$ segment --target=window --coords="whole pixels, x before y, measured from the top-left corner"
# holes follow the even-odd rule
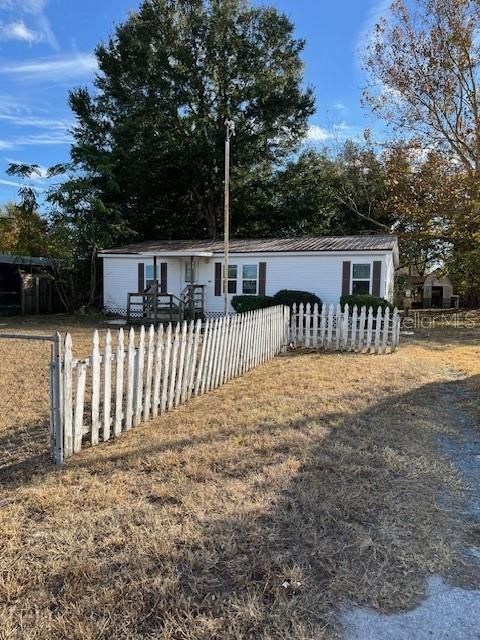
[[[155,279],[154,276],[154,270],[153,265],[149,264],[145,265],[145,286],[147,289],[153,284]],[[159,265],[157,265],[157,281],[159,281]]]
[[[243,265],[242,272],[242,290],[243,294],[251,294],[255,295],[257,292],[257,265]]]
[[[237,265],[228,265],[228,294],[237,294]]]
[[[353,264],[352,271],[352,294],[356,295],[369,294],[370,292],[370,284],[371,264]]]
[[[196,282],[197,275],[197,271],[195,263],[193,265],[193,281],[192,278],[192,266],[191,262],[187,262],[186,264],[185,262],[185,282],[187,283]]]

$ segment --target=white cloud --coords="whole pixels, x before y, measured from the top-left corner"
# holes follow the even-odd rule
[[[331,138],[332,134],[327,130],[317,125],[310,125],[306,137],[307,141],[316,142],[323,142]]]
[[[96,57],[92,54],[74,54],[76,55],[60,56],[16,63],[0,66],[0,75],[8,75],[17,77],[23,80],[39,80],[62,81],[91,75],[96,72],[98,68]]]
[[[19,136],[12,139],[13,148],[14,147],[37,145],[47,146],[54,145],[66,145],[72,143],[72,138],[68,132],[59,131],[57,132],[27,135]]]
[[[344,131],[342,132],[350,131],[354,129],[355,128],[350,125],[349,125],[344,121],[342,121],[342,122],[334,124],[333,129],[337,131]]]
[[[0,0],[0,9],[9,14],[10,21],[2,26],[5,31],[2,39],[14,39],[26,42],[31,45],[44,42],[50,45],[55,51],[59,51],[59,45],[46,14],[45,10],[48,0]],[[27,26],[24,20],[28,17],[29,22],[33,22],[33,26]]]
[[[73,126],[73,121],[65,120],[60,120],[38,117],[30,115],[13,115],[1,113],[1,106],[0,108],[0,121],[5,121],[17,126],[31,127],[40,129],[53,130],[61,130],[65,131]]]
[[[0,9],[8,10],[12,10],[16,9],[28,13],[41,13],[44,9],[47,3],[47,0],[0,0]]]
[[[31,112],[30,108],[23,102],[18,100],[16,97],[6,94],[0,94],[0,113],[13,115],[28,114]]]
[[[68,145],[72,144],[72,138],[68,132],[64,131],[53,131],[55,132],[26,135],[21,135],[6,139],[0,139],[0,150],[14,150],[22,147],[35,146],[43,146]]]
[[[312,124],[309,127],[305,142],[314,144],[323,143],[331,144],[336,142],[341,143],[347,140],[358,140],[362,139],[363,133],[363,129],[355,125],[351,125],[344,121],[335,123],[327,128]]]
[[[340,101],[338,101],[334,104],[334,108],[339,111],[344,111],[346,108],[344,104]]]
[[[18,182],[2,179],[0,179],[0,185],[11,186],[17,188],[17,189],[25,187],[26,185]],[[28,186],[34,190],[40,192],[44,192],[47,190],[46,189],[38,186],[34,186],[29,184]]]
[[[7,41],[12,40],[24,41],[30,44],[34,44],[43,41],[43,34],[29,29],[22,20],[12,22],[4,24],[0,23],[0,41],[3,40]]]

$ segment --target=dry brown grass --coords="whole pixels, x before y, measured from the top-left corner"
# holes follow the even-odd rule
[[[382,357],[304,353],[286,355],[144,427],[136,429],[115,442],[82,452],[59,471],[53,470],[37,446],[34,460],[27,446],[13,461],[11,449],[0,475],[3,488],[0,498],[0,638],[44,639],[161,638],[166,640],[221,639],[315,639],[335,637],[334,615],[345,603],[354,602],[387,611],[412,606],[422,594],[427,573],[448,570],[457,559],[457,550],[463,531],[449,514],[460,484],[450,463],[438,454],[436,434],[452,432],[456,409],[472,412],[479,389],[480,352],[477,331],[459,329],[452,337],[443,329],[404,343],[399,353]],[[12,389],[5,378],[20,375],[23,366],[34,379],[41,379],[43,360],[31,345],[0,342],[0,406]],[[4,411],[0,435],[0,446],[15,429],[28,431],[35,418],[35,402],[29,398],[21,421],[21,409],[14,413],[15,428]],[[91,326],[73,326],[79,353],[87,349]],[[18,359],[21,364],[8,370],[5,364]],[[39,330],[52,330],[47,320]]]

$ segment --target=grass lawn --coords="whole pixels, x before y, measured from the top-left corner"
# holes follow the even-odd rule
[[[46,456],[46,392],[48,345],[0,341],[0,639],[122,639],[203,640],[330,639],[336,637],[335,615],[352,602],[389,612],[411,607],[423,596],[427,574],[458,572],[460,546],[468,534],[454,516],[461,488],[454,466],[438,452],[438,434],[451,434],[459,410],[476,416],[480,386],[480,329],[443,327],[422,330],[404,341],[396,354],[381,356],[295,352],[282,356],[239,379],[109,443],[76,455],[60,470],[53,469]],[[39,331],[72,329],[77,356],[87,353],[94,319],[47,318],[39,322],[0,321],[0,330]]]

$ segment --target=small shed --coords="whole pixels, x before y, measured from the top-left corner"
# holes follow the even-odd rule
[[[51,313],[59,309],[59,304],[54,285],[53,271],[54,263],[51,259],[43,257],[15,256],[0,254],[0,315],[13,315],[18,314],[29,315],[45,313]]]
[[[437,270],[425,277],[422,289],[422,300],[423,308],[449,308],[456,306],[453,294],[453,284],[450,278],[446,275]]]

